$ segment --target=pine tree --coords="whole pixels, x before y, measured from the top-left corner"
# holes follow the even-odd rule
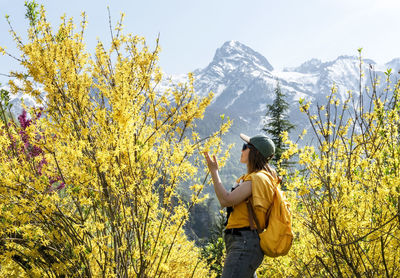
[[[267,120],[262,130],[269,135],[275,144],[276,150],[275,155],[273,159],[273,164],[277,165],[277,164],[280,159],[282,154],[287,148],[283,142],[281,136],[282,132],[289,132],[295,127],[288,119],[287,112],[289,108],[289,103],[285,100],[285,96],[282,92],[280,86],[278,81],[276,87],[274,91],[275,95],[275,98],[272,104],[267,105],[266,119],[271,118]],[[281,167],[286,168],[290,166],[290,162],[286,161],[281,161]]]

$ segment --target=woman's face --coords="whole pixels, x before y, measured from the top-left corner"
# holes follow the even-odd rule
[[[242,150],[241,155],[240,162],[244,164],[247,164],[248,163],[248,159],[250,150],[249,148],[244,149],[246,150]]]

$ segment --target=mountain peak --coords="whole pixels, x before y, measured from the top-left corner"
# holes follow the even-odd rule
[[[393,59],[387,63],[385,65],[386,69],[389,68],[393,70],[395,72],[399,72],[400,74],[400,58],[395,58]]]
[[[321,60],[314,58],[311,59],[301,64],[300,66],[292,68],[284,68],[284,71],[287,72],[294,71],[292,72],[307,73],[314,73],[319,71],[322,64]]]
[[[226,63],[233,63],[236,67],[240,64],[252,64],[258,67],[264,68],[268,71],[272,71],[273,69],[272,65],[268,61],[264,56],[245,45],[237,41],[230,40],[226,42],[219,48],[216,51],[212,64],[221,63],[221,62]]]

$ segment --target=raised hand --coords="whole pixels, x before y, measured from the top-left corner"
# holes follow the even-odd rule
[[[206,158],[207,165],[211,173],[212,172],[216,172],[218,169],[218,163],[216,159],[215,155],[213,155],[213,159],[212,160],[208,153],[209,152],[204,152],[205,160]]]

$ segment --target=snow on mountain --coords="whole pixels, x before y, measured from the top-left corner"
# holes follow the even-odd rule
[[[23,108],[21,103],[23,102],[26,106],[27,107],[33,107],[38,106],[34,98],[31,96],[24,94],[20,92],[16,94],[11,94],[9,95],[10,99],[9,101],[11,105],[12,104],[11,110],[12,114],[16,116],[20,115],[22,112]],[[10,87],[7,85],[3,85],[5,86],[0,87],[0,90],[5,90],[9,92],[10,92]],[[18,87],[23,85],[17,80],[14,81]],[[39,86],[34,88],[42,91]]]
[[[392,73],[396,73],[394,74],[400,73],[400,58],[396,58],[394,59],[389,62],[385,64],[385,70],[390,68],[391,70],[392,68]]]
[[[275,71],[272,73],[280,83],[281,89],[292,94],[292,101],[298,101],[302,98],[308,99],[312,99],[311,95],[313,93],[315,92],[314,89],[319,79],[319,75],[315,73],[306,73],[282,71]],[[307,94],[309,91],[311,94]]]
[[[205,95],[212,91],[215,95],[212,103],[207,110],[205,117],[209,122],[216,122],[220,114],[224,114],[230,117],[234,122],[229,136],[233,136],[240,131],[252,135],[260,133],[264,122],[267,105],[272,103],[274,98],[274,90],[278,82],[290,105],[289,118],[297,127],[293,138],[305,128],[308,128],[306,118],[299,110],[299,100],[303,98],[312,102],[312,109],[315,109],[317,104],[326,104],[326,97],[335,85],[340,100],[344,101],[348,96],[350,91],[358,94],[360,78],[360,62],[358,56],[341,56],[331,61],[324,61],[314,58],[294,68],[287,68],[282,71],[275,70],[265,57],[248,47],[236,41],[227,41],[217,50],[213,59],[207,67],[194,71],[195,79],[195,89],[198,94]],[[395,59],[384,65],[378,65],[372,60],[364,58],[361,69],[364,74],[362,78],[363,85],[370,85],[369,73],[374,70],[378,78],[382,78],[387,67],[400,68],[400,59]]]
[[[195,85],[197,92],[201,95],[205,95],[212,91],[215,95],[215,100],[226,90],[232,89],[230,86],[236,86],[237,91],[247,89],[239,84],[235,85],[231,82],[235,80],[260,78],[267,77],[271,77],[270,71],[274,70],[273,68],[266,58],[259,53],[239,42],[235,41],[229,41],[224,43],[221,48],[217,49],[213,59],[209,65],[205,68],[194,72],[196,78]]]
[[[312,59],[305,62],[298,67],[294,68],[284,68],[284,70],[282,71],[289,72],[310,73],[315,73],[319,71],[322,63],[321,60],[314,58],[312,58]]]
[[[237,65],[246,64],[252,64],[257,67],[263,70],[272,72],[273,68],[266,58],[259,53],[253,50],[249,47],[237,41],[229,41],[225,42],[221,48],[217,49],[214,59],[214,61],[223,61],[222,65],[229,69],[234,70]]]
[[[217,49],[214,58],[206,68],[195,71],[195,90],[201,95],[205,95],[212,91],[215,95],[213,104],[228,114],[233,110],[235,114],[238,108],[245,108],[257,103],[257,108],[259,103],[267,104],[273,100],[273,91],[278,81],[283,91],[287,94],[289,102],[295,107],[301,97],[314,102],[324,101],[325,97],[331,90],[334,84],[342,101],[348,96],[348,91],[354,91],[359,89],[360,64],[357,56],[341,56],[332,61],[324,62],[314,58],[294,68],[287,68],[282,71],[273,70],[272,66],[264,56],[248,47],[236,41],[228,41],[223,44],[221,48]],[[364,73],[368,72],[370,65],[376,65],[373,60],[364,59],[362,69]],[[266,112],[263,108],[251,109],[253,111]],[[253,117],[241,115],[241,118],[248,120]],[[398,60],[393,60],[392,64],[397,65]],[[363,83],[368,82],[365,77]]]
[[[347,97],[349,91],[358,91],[360,79],[360,63],[357,57],[353,56],[341,56],[333,61],[328,62],[321,64],[320,69],[318,86],[319,84],[319,92],[317,92],[320,96],[328,94],[331,90],[334,85],[336,87],[341,100],[344,101]],[[376,64],[371,60],[366,60],[362,65],[362,71],[367,73],[370,64]],[[364,83],[366,82],[366,79],[363,79]]]
[[[188,82],[188,74],[177,74],[173,75],[162,72],[163,78],[159,84],[157,85],[156,90],[159,92],[163,92],[171,88],[172,86],[180,84],[184,84]]]
[[[228,41],[216,50],[214,57],[208,66],[194,71],[195,80],[194,85],[196,93],[203,96],[211,92],[215,93],[213,101],[206,111],[205,120],[211,122],[216,122],[220,114],[225,114],[234,120],[230,137],[239,132],[246,132],[250,135],[260,133],[266,116],[267,104],[272,104],[274,97],[274,91],[278,82],[290,105],[289,120],[297,126],[295,133],[300,133],[306,126],[307,121],[305,117],[299,110],[299,99],[306,99],[312,103],[312,110],[318,104],[326,104],[326,97],[335,85],[340,101],[345,100],[348,96],[349,91],[358,93],[360,78],[360,62],[358,56],[341,56],[331,61],[324,61],[314,58],[294,68],[286,68],[282,71],[274,70],[272,66],[264,56],[247,46],[237,41]],[[377,77],[384,78],[384,72],[389,66],[395,69],[400,69],[400,57],[384,65],[378,65],[372,60],[364,58],[361,69],[364,74],[362,78],[363,85],[367,85],[372,81],[368,79],[370,71],[374,69]],[[182,80],[182,76],[175,76],[171,80]]]

